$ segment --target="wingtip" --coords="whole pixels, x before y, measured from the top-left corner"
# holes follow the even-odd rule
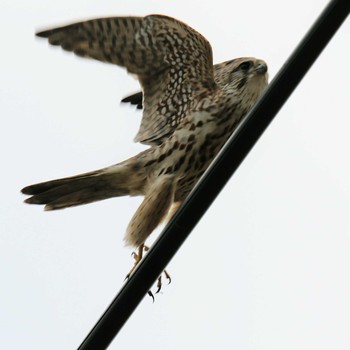
[[[134,97],[134,95],[130,95],[125,97],[120,101],[123,103],[131,103],[133,101]]]
[[[121,101],[121,103],[129,103],[133,105],[136,105],[137,109],[142,109],[143,107],[142,101],[143,97],[143,95],[141,91],[134,94],[124,97]]]
[[[33,204],[32,199],[31,201],[32,197],[26,199],[25,198],[24,203],[29,204]]]
[[[26,195],[30,195],[32,194],[30,190],[30,187],[32,186],[27,186],[21,189],[21,193]]]
[[[44,38],[48,38],[50,34],[51,31],[50,30],[46,30],[44,31],[40,31],[35,33],[36,36],[39,37]]]
[[[51,204],[46,204],[44,207],[44,211],[53,211],[55,209],[54,206],[50,205]]]

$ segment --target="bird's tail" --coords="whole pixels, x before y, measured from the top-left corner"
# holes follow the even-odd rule
[[[44,182],[28,186],[22,189],[22,193],[32,196],[25,200],[26,203],[33,204],[41,204],[45,205],[45,210],[53,210],[95,202],[113,197],[129,195],[138,195],[142,194],[146,179],[138,169],[138,165],[136,160],[132,158],[130,160],[102,169],[75,176]]]

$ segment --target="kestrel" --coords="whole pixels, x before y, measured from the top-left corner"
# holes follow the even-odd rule
[[[181,21],[161,15],[151,15],[144,17],[119,17],[95,19],[40,32],[36,35],[49,39],[50,44],[59,46],[78,55],[125,67],[129,73],[137,76],[142,88],[143,100],[140,92],[126,100],[143,106],[143,117],[135,141],[150,145],[148,149],[122,162],[102,169],[71,177],[36,184],[23,188],[22,193],[32,196],[24,201],[31,204],[44,204],[47,211],[85,204],[118,196],[144,196],[144,200],[132,218],[126,230],[125,240],[127,244],[138,248],[137,261],[141,258],[145,240],[164,218],[169,218],[184,200],[238,124],[251,108],[267,85],[267,64],[263,61],[252,57],[235,59],[213,66],[211,45],[203,36]]]

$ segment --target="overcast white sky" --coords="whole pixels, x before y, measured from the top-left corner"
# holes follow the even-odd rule
[[[213,47],[215,63],[248,54],[267,60],[272,78],[326,4],[327,0],[177,1],[120,0],[90,1],[2,0],[0,7],[1,76],[0,90],[2,185],[0,226],[0,348],[5,349],[76,349],[119,290],[132,263],[131,251],[123,246],[123,231],[142,198],[118,198],[78,208],[48,213],[37,207],[23,204],[20,188],[31,183],[80,173],[113,164],[133,155],[144,147],[132,142],[141,116],[131,107],[119,105],[120,98],[139,89],[137,83],[120,68],[77,58],[34,37],[35,30],[97,16],[163,14],[176,17],[191,25],[208,38]],[[331,349],[350,349],[350,277],[350,167],[349,163],[350,21],[343,26],[169,266],[174,283],[165,287],[154,303],[146,296],[109,349],[233,349],[248,350]]]

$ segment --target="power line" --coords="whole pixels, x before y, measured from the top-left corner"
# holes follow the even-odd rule
[[[116,297],[82,343],[77,350],[99,350],[106,349],[159,276],[219,193],[281,108],[338,29],[346,18],[350,11],[350,0],[333,0],[326,7],[319,17],[269,85],[262,97],[230,138],[189,196],[165,228],[160,236],[134,273],[122,288]]]

